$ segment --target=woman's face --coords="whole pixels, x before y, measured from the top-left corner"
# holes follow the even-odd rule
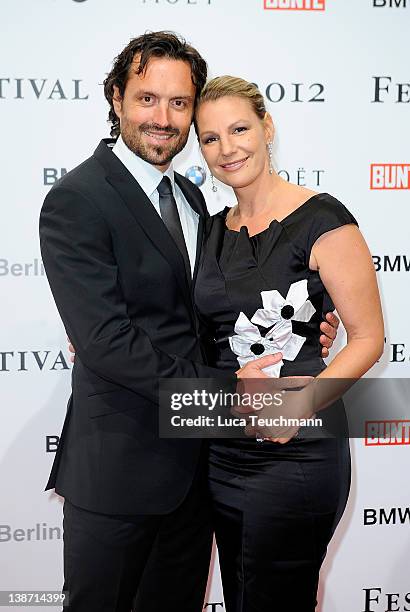
[[[268,113],[263,121],[257,116],[248,100],[241,97],[227,96],[214,101],[208,101],[201,103],[198,109],[196,118],[200,144],[202,152],[212,174],[222,182],[234,188],[246,187],[257,179],[261,174],[269,172],[269,162],[267,148],[267,143],[272,139],[273,131],[272,121]]]

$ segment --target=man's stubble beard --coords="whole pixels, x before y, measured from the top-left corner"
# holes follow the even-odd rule
[[[189,129],[185,132],[180,131],[178,135],[175,135],[173,144],[169,148],[164,146],[146,145],[143,140],[143,131],[140,126],[137,128],[126,121],[121,121],[121,135],[124,142],[132,152],[145,161],[153,165],[160,166],[170,163],[177,154],[182,151],[186,144],[189,136]]]

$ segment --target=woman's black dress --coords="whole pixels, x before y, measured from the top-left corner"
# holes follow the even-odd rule
[[[253,439],[212,441],[209,453],[209,477],[226,610],[230,612],[280,612],[285,611],[314,612],[319,570],[329,542],[346,505],[350,483],[350,458],[348,440],[344,438],[296,438],[283,445],[267,441],[259,442]],[[280,222],[273,220],[267,229],[250,238],[246,226],[238,232],[225,227],[228,208],[210,219],[196,281],[195,300],[198,312],[212,339],[208,348],[213,366],[232,373],[248,361],[267,353],[280,351],[284,354],[283,365],[270,370],[271,376],[317,375],[324,369],[319,338],[323,314],[334,308],[318,273],[308,268],[312,246],[323,233],[357,221],[338,200],[327,194],[319,194],[312,197]]]

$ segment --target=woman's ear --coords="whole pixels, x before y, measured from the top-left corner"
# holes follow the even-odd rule
[[[275,130],[272,118],[270,114],[271,113],[266,112],[264,117],[263,120],[266,137],[267,142],[273,142],[275,134]]]

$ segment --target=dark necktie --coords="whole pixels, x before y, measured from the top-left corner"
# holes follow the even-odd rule
[[[164,176],[159,184],[157,188],[159,193],[159,206],[162,219],[173,239],[183,257],[188,280],[191,281],[191,270],[188,253],[183,233],[180,219],[175,199],[173,195],[170,177]]]

